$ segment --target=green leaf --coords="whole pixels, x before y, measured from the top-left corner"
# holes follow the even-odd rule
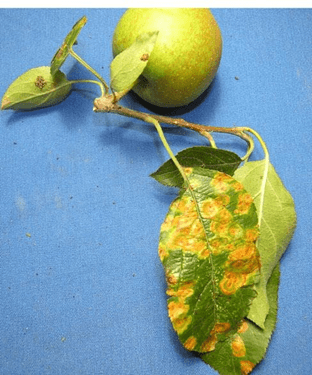
[[[253,197],[259,217],[260,235],[257,245],[260,253],[262,266],[260,281],[256,288],[258,294],[252,305],[248,317],[250,319],[260,327],[264,327],[264,323],[269,309],[268,299],[266,293],[266,284],[273,270],[290,242],[296,226],[296,213],[293,199],[289,192],[288,192],[271,164],[268,165],[268,170],[267,177],[265,177],[265,160],[249,162],[235,172],[234,177],[243,184]]]
[[[185,149],[178,153],[176,157],[180,164],[185,167],[200,167],[206,169],[214,169],[232,176],[242,161],[239,156],[232,152],[225,150],[212,148],[205,146],[197,146]],[[183,183],[183,178],[175,165],[171,159],[169,159],[155,172],[150,175],[163,185],[179,187],[182,187]]]
[[[17,78],[8,88],[2,100],[1,109],[27,110],[45,107],[55,105],[62,101],[67,97],[71,90],[72,85],[70,81],[68,81],[63,73],[59,71],[53,76],[51,74],[50,67],[42,67],[34,68],[29,70]]]
[[[84,16],[79,20],[78,20],[66,37],[63,42],[62,46],[58,49],[53,58],[51,62],[51,73],[53,76],[57,72],[68,56],[70,51],[70,50],[75,43],[78,36],[81,30],[86,23],[87,22],[87,18],[88,17]]]
[[[267,292],[270,309],[264,325],[264,329],[260,328],[246,318],[242,323],[238,331],[233,335],[228,336],[225,341],[217,343],[215,350],[213,352],[202,355],[202,359],[222,375],[246,375],[250,373],[256,364],[258,364],[264,357],[276,324],[277,312],[278,289],[280,273],[278,263],[275,267],[267,285]]]
[[[168,307],[169,316],[182,344],[186,349],[201,352],[213,351],[217,342],[224,339],[231,332],[236,332],[239,324],[249,311],[249,307],[255,295],[253,284],[259,278],[260,259],[255,243],[258,233],[256,209],[248,192],[232,177],[221,172],[196,168],[185,168],[189,183],[181,191],[179,196],[171,205],[165,220],[161,227],[159,246],[159,255],[165,269],[167,281]]]
[[[155,44],[158,35],[158,31],[153,32],[149,32],[141,34],[132,45],[116,56],[112,62],[110,67],[111,73],[111,87],[114,91],[119,92],[131,89],[138,78],[142,73],[146,66]]]

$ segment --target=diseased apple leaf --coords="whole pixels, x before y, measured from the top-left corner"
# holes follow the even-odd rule
[[[253,285],[259,277],[260,259],[255,243],[259,233],[257,213],[250,194],[232,177],[222,172],[198,168],[183,168],[189,180],[181,190],[178,198],[173,201],[161,229],[159,245],[159,255],[164,267],[167,281],[168,307],[169,316],[181,342],[186,349],[199,352],[213,351],[217,342],[224,339],[230,332],[236,332],[241,321],[247,314],[255,293]]]
[[[16,79],[9,87],[5,93],[2,100],[1,109],[28,110],[51,106],[57,104],[65,99],[70,92],[73,84],[68,80],[63,72],[59,71],[52,77],[49,66],[44,66],[42,67],[34,68],[27,71]]]
[[[51,64],[51,74],[53,75],[57,72],[68,56],[70,51],[70,50],[75,43],[78,36],[81,30],[86,23],[88,18],[84,15],[81,19],[76,22],[72,29],[67,35],[62,44],[62,45],[57,51],[52,59]]]
[[[268,170],[267,177],[265,177],[265,160],[248,162],[242,167],[236,170],[234,177],[241,182],[254,199],[259,218],[260,236],[257,244],[261,258],[261,277],[256,289],[258,294],[254,301],[247,317],[260,327],[264,328],[264,324],[269,308],[266,292],[266,285],[274,268],[279,261],[290,241],[294,232],[296,224],[296,213],[293,199],[289,192],[288,192],[271,164],[268,165]]]
[[[180,164],[185,167],[198,167],[215,170],[228,174],[232,176],[242,161],[238,155],[230,151],[203,146],[197,146],[185,149],[178,153],[176,157]],[[182,187],[183,183],[183,178],[175,165],[171,159],[169,159],[155,172],[150,175],[163,185],[179,187]]]
[[[277,264],[274,269],[272,274],[267,284],[267,293],[269,304],[269,312],[265,321],[263,330],[248,319],[244,319],[238,330],[235,334],[230,335],[222,342],[217,343],[214,351],[201,355],[202,359],[222,375],[248,375],[253,369],[264,357],[276,324],[279,279],[280,275],[279,268],[279,264]]]
[[[155,31],[141,34],[132,45],[116,56],[112,62],[110,67],[111,75],[111,88],[116,92],[121,92],[126,90],[130,90],[147,65],[149,57],[152,52],[159,32]]]

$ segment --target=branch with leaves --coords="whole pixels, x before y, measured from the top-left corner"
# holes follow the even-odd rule
[[[41,108],[57,104],[67,97],[75,83],[94,83],[100,87],[101,96],[94,99],[94,111],[98,113],[109,112],[143,121],[154,126],[170,158],[151,176],[164,186],[173,186],[179,189],[179,195],[172,203],[161,227],[158,251],[160,259],[164,267],[167,283],[168,315],[182,345],[188,350],[200,353],[201,359],[223,375],[248,374],[264,357],[276,323],[279,276],[279,262],[290,241],[296,226],[296,216],[293,199],[283,184],[270,162],[267,148],[259,133],[248,127],[217,127],[191,123],[184,120],[141,112],[121,106],[119,102],[134,86],[147,65],[158,36],[158,31],[142,34],[131,46],[115,57],[111,64],[111,80],[110,85],[73,50],[77,38],[87,19],[83,16],[74,26],[52,59],[51,65],[32,69],[17,78],[9,87],[3,97],[1,109],[25,110]],[[188,148],[174,155],[165,137],[161,124],[182,127],[200,133],[211,145]],[[242,158],[230,151],[217,148],[212,133],[226,133],[243,139],[247,144],[246,154]],[[59,69],[69,55],[95,75],[96,80],[81,80],[69,81]],[[264,153],[264,159],[256,161],[248,161],[255,147],[254,138],[260,143]]]

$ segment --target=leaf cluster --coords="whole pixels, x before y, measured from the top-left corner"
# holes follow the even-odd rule
[[[263,359],[276,324],[279,276],[279,261],[291,238],[296,225],[296,216],[293,199],[282,183],[272,165],[266,160],[245,163],[240,167],[241,159],[232,152],[206,147],[193,147],[179,152],[176,157],[185,170],[193,170],[187,187],[182,180],[174,163],[169,159],[151,176],[164,185],[180,187],[179,197],[172,203],[161,230],[159,246],[159,254],[165,269],[167,279],[168,309],[169,316],[182,344],[186,349],[200,352],[203,360],[223,375],[240,374],[249,374],[255,366]],[[222,281],[227,273],[229,259],[234,259],[238,268],[252,264],[250,245],[248,252],[244,251],[243,233],[250,232],[251,214],[235,215],[238,205],[230,191],[234,179],[239,186],[241,195],[248,192],[252,198],[252,204],[255,208],[256,220],[260,234],[252,239],[260,257],[261,269],[259,278],[253,278],[251,283],[242,283],[236,268],[228,279],[229,285],[236,285],[230,295],[223,287]],[[213,189],[211,178],[201,179],[201,186],[196,179],[208,172],[225,176],[218,195]],[[194,254],[199,238],[203,239],[201,253]],[[189,208],[191,200],[199,208],[192,213]],[[250,287],[254,293],[242,295],[241,288],[245,292]],[[196,221],[201,222],[201,229],[194,230]],[[214,231],[217,223],[220,229],[219,238]],[[205,211],[202,201],[211,201]],[[226,221],[226,211],[231,213],[231,221]],[[223,202],[216,211],[215,204],[218,200]],[[182,330],[177,322],[184,322],[188,319]],[[190,194],[189,203],[184,203],[186,194]],[[201,329],[196,321],[199,315],[201,319]],[[191,257],[197,259],[197,263],[187,261]],[[205,287],[198,293],[197,288],[199,284]],[[199,332],[205,332],[205,338],[198,336]],[[198,190],[203,191],[203,196],[197,195]],[[202,266],[203,258],[209,266]],[[183,232],[183,241],[177,239]],[[226,307],[222,305],[228,296]],[[238,312],[245,302],[246,307]],[[231,199],[224,199],[225,193]],[[232,322],[235,315],[237,324]],[[233,229],[240,227],[240,232]],[[234,236],[230,237],[231,229]],[[223,277],[220,282],[220,273]]]

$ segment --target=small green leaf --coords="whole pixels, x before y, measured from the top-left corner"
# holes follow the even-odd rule
[[[132,45],[116,56],[112,62],[110,67],[111,73],[111,87],[114,91],[119,92],[130,90],[138,78],[142,73],[146,66],[155,44],[158,35],[158,31],[141,34]]]
[[[217,170],[232,176],[242,161],[239,156],[232,152],[225,150],[202,146],[196,146],[185,149],[178,153],[176,157],[180,164],[185,167],[200,167],[206,169],[210,169]],[[164,185],[178,187],[182,187],[183,183],[183,178],[172,160],[170,159],[163,164],[157,171],[151,174],[152,177]]]
[[[234,173],[234,177],[244,185],[246,189],[253,197],[259,217],[260,237],[257,245],[260,253],[261,259],[262,269],[260,281],[256,288],[258,294],[251,307],[248,318],[260,327],[264,327],[264,324],[269,308],[266,292],[266,285],[274,268],[279,261],[282,255],[286,249],[293,235],[296,225],[296,213],[293,199],[290,193],[286,189],[271,163],[268,166],[268,172],[266,178],[264,173],[266,164],[265,160],[248,162]]]
[[[72,29],[68,34],[64,40],[62,46],[58,49],[53,58],[51,62],[51,74],[53,75],[57,72],[68,56],[70,51],[70,50],[75,43],[78,36],[81,30],[86,23],[87,21],[87,17],[83,16],[80,20],[76,22]]]
[[[215,350],[211,352],[202,355],[202,359],[222,375],[231,375],[235,374],[246,375],[252,371],[255,365],[259,363],[264,357],[276,324],[277,313],[278,288],[280,275],[279,268],[279,264],[277,264],[274,269],[272,274],[267,284],[267,293],[269,304],[269,312],[265,321],[263,330],[247,319],[244,320],[236,333],[227,337],[225,341],[217,343]]]
[[[253,284],[259,278],[260,260],[255,243],[259,233],[257,225],[258,221],[256,210],[251,197],[240,183],[230,176],[221,172],[196,168],[185,168],[184,170],[188,177],[188,185],[181,189],[180,195],[171,205],[165,220],[161,227],[159,246],[159,256],[164,266],[167,280],[168,308],[169,317],[185,349],[203,352],[214,350],[216,343],[232,332],[236,332],[241,321],[248,313],[251,302],[255,295]]]
[[[20,76],[9,86],[2,100],[1,109],[27,110],[51,106],[57,104],[62,101],[67,97],[71,90],[72,85],[70,81],[68,81],[63,73],[59,71],[53,76],[51,75],[50,68],[44,66],[31,69]]]

